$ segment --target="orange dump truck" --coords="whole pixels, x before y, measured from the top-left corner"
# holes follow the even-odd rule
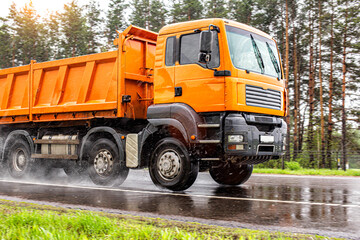
[[[269,35],[246,25],[224,19],[207,19],[168,25],[161,29],[159,34],[131,26],[121,33],[113,43],[119,48],[115,51],[41,63],[32,61],[30,65],[0,70],[0,151],[1,169],[6,170],[13,178],[22,178],[53,167],[63,168],[69,176],[88,174],[94,183],[100,185],[120,184],[126,179],[129,169],[149,168],[150,176],[156,185],[176,191],[187,189],[193,184],[199,171],[209,171],[213,179],[220,184],[238,185],[246,181],[251,175],[253,165],[281,156],[285,148],[284,141],[287,127],[282,118],[286,113],[284,80],[279,53],[275,42]]]

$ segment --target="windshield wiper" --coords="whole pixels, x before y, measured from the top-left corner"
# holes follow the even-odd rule
[[[250,33],[250,36],[251,38],[254,51],[255,54],[257,59],[258,64],[261,70],[261,73],[264,74],[264,68],[265,68],[263,60],[261,56],[261,54],[257,45],[252,35]]]
[[[270,57],[275,70],[278,75],[278,79],[282,78],[281,77],[280,73],[280,69],[278,65],[278,63],[274,54],[267,41],[266,43]]]

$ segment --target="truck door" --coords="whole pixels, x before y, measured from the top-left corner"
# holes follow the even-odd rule
[[[199,46],[200,32],[190,32],[192,33],[184,34],[179,36],[178,61],[175,68],[175,102],[179,102],[187,104],[193,108],[196,112],[206,112],[223,111],[225,110],[224,103],[224,76],[214,76],[214,71],[206,68],[206,66],[198,63]],[[215,68],[218,70],[222,69],[220,58],[219,40],[218,33],[214,32],[213,37],[213,42],[211,60],[208,66],[211,68]]]
[[[156,84],[154,84],[154,104],[165,103],[174,103],[174,88],[175,66],[176,40],[176,36],[169,36],[168,38],[158,39],[158,42],[164,42],[163,45],[165,45],[163,49],[159,49],[159,51],[165,51],[165,64],[162,64],[161,67],[155,67],[155,80]]]

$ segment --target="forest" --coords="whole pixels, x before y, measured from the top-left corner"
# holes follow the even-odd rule
[[[204,18],[226,18],[250,25],[268,33],[276,39],[281,53],[288,94],[286,101],[289,110],[286,119],[288,125],[287,148],[282,161],[274,160],[266,163],[266,167],[284,167],[284,162],[295,161],[305,168],[327,168],[334,169],[341,167],[360,168],[360,87],[360,1],[356,0],[180,0],[171,1],[151,0],[110,0],[107,9],[100,9],[99,0],[88,1],[84,6],[75,1],[70,0],[59,12],[50,12],[45,16],[40,16],[31,2],[23,6],[19,6],[14,3],[10,7],[8,16],[0,16],[0,69],[28,64],[33,59],[40,62],[106,51],[114,49],[112,44],[117,35],[116,30],[123,30],[130,24],[158,32],[162,26],[167,24]]]

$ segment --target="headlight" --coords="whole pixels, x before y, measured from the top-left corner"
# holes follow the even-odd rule
[[[242,135],[228,135],[228,142],[236,143],[243,142],[244,138],[244,136]]]

